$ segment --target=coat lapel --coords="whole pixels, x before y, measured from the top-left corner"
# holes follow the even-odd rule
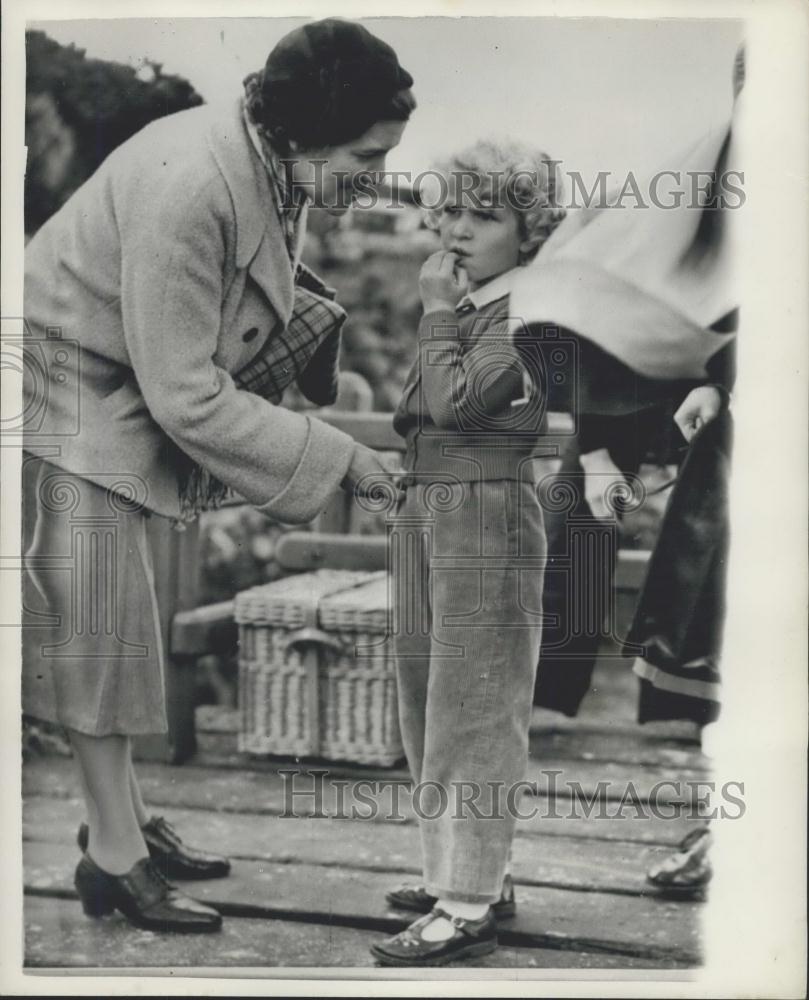
[[[267,296],[276,312],[286,325],[291,315],[294,296],[294,281],[288,253],[277,214],[277,209],[266,171],[251,143],[242,119],[240,102],[236,102],[233,114],[215,121],[209,139],[212,152],[231,194],[236,218],[236,268],[247,268],[251,277]]]
[[[269,233],[265,233],[256,253],[248,265],[248,271],[251,277],[267,296],[276,312],[286,327],[292,314],[294,295],[294,285],[291,267],[285,243],[271,238]]]

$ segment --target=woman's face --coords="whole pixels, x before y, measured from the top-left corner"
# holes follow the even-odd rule
[[[292,173],[293,185],[304,189],[315,206],[324,209],[329,215],[342,215],[350,208],[355,194],[355,181],[362,174],[384,172],[387,153],[400,142],[407,122],[383,121],[375,124],[361,136],[345,144],[301,151],[293,147],[291,157],[293,161]]]

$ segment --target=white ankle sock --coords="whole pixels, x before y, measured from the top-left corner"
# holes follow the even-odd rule
[[[452,916],[457,916],[469,920],[477,920],[485,916],[490,904],[485,902],[481,903],[473,903],[464,901],[450,900],[439,898],[436,905],[440,908],[444,910]]]
[[[470,920],[479,919],[483,917],[489,908],[489,904],[468,903],[439,898],[435,905],[446,912],[450,916],[455,916]],[[431,921],[421,932],[422,939],[428,941],[440,941],[447,940],[453,936],[455,929],[447,919],[440,917]]]

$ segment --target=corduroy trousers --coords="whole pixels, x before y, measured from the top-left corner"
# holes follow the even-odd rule
[[[391,528],[391,551],[394,582],[394,624],[400,720],[405,751],[415,785],[413,805],[419,818],[426,891],[438,897],[471,902],[495,902],[500,896],[515,827],[515,793],[526,776],[532,695],[541,636],[545,535],[534,481],[497,480],[480,482],[418,483],[407,487]]]

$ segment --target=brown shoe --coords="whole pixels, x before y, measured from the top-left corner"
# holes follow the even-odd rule
[[[101,869],[86,852],[79,862],[75,874],[75,886],[84,911],[88,916],[99,917],[111,914],[117,909],[134,925],[145,930],[196,933],[219,931],[222,924],[221,915],[215,910],[181,893],[165,879],[149,858],[140,859],[125,875],[113,875]]]

